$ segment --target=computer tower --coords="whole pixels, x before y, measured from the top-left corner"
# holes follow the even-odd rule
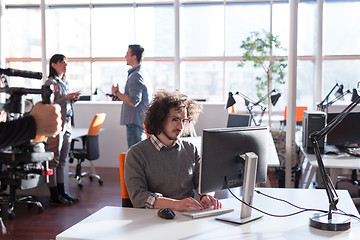
[[[311,134],[316,131],[318,131],[324,128],[325,126],[326,113],[318,111],[312,112],[308,111],[304,111],[303,119],[303,123],[302,128],[303,126],[302,137],[302,145],[304,150],[308,153],[314,153],[313,145],[312,144],[309,138],[310,134]],[[324,151],[324,138],[319,141],[318,140],[318,145],[321,152],[322,154]]]

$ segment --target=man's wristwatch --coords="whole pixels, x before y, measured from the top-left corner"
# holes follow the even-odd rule
[[[200,197],[200,201],[201,201],[203,197],[207,196],[207,194],[202,194]]]

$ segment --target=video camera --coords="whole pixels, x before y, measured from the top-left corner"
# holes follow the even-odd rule
[[[0,149],[0,174],[1,190],[4,191],[9,184],[10,188],[10,193],[8,198],[5,202],[9,202],[9,208],[8,212],[10,218],[14,218],[14,204],[19,201],[16,197],[16,189],[26,189],[33,188],[39,185],[42,179],[41,176],[52,175],[52,172],[47,170],[42,163],[52,160],[55,155],[51,152],[47,151],[47,145],[43,142],[36,142],[32,141],[16,146],[12,146]],[[29,71],[18,70],[9,68],[5,69],[0,68],[0,76],[1,80],[0,85],[0,93],[8,93],[10,96],[3,105],[3,110],[6,114],[6,121],[11,121],[22,117],[25,112],[25,100],[24,95],[31,94],[41,94],[42,102],[46,104],[53,104],[53,91],[50,86],[43,85],[40,89],[35,89],[15,87],[9,87],[7,76],[15,76],[27,78],[42,79],[42,73]],[[42,203],[31,201],[33,202],[25,201],[28,203],[35,203],[39,208],[39,212],[43,211]]]
[[[6,113],[7,117],[7,121],[15,120],[21,117],[25,112],[25,102],[24,95],[31,94],[41,94],[42,102],[46,104],[53,104],[52,94],[53,92],[50,86],[43,85],[41,89],[34,89],[15,87],[9,87],[8,81],[6,76],[15,76],[29,78],[42,79],[42,72],[37,72],[18,70],[9,68],[5,69],[0,68],[1,84],[2,83],[3,87],[0,87],[0,93],[4,92],[10,95],[3,107]],[[26,153],[37,151],[42,151],[38,146],[34,148],[35,143],[31,143],[23,145],[20,147],[25,147]],[[19,146],[11,146],[13,155],[19,151]],[[24,159],[22,155],[22,161],[32,161],[31,156],[29,156],[29,159]],[[38,156],[33,159],[36,161],[41,161],[41,157]],[[4,155],[3,157],[0,152],[0,161],[4,159]],[[9,148],[4,151],[0,151],[1,152],[9,152]],[[44,157],[44,161],[47,161],[47,157]],[[29,144],[31,145],[29,150]]]

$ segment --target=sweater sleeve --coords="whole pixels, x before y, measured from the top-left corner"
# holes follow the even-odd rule
[[[36,134],[36,124],[34,118],[31,116],[27,116],[17,120],[6,122],[4,122],[0,123],[0,149],[10,146],[14,146],[19,145],[31,140],[31,139],[35,138]]]
[[[141,160],[141,154],[136,146],[134,146],[126,153],[124,176],[125,174],[125,182],[129,195],[131,201],[134,207],[141,208],[145,207],[146,203],[148,199],[152,194],[149,190],[148,181],[147,183],[146,174],[143,167]]]

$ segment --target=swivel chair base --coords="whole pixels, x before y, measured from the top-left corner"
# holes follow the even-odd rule
[[[91,161],[90,162],[92,173],[86,172],[81,172],[81,162],[83,161],[78,161],[77,165],[76,166],[76,171],[75,173],[69,172],[69,176],[72,177],[73,177],[77,180],[79,189],[80,188],[81,190],[83,186],[82,182],[82,178],[85,177],[89,177],[89,181],[93,181],[94,178],[97,178],[100,185],[103,185],[103,181],[102,181],[100,176],[96,173],[95,167],[93,165]]]
[[[15,190],[16,192],[16,188],[14,186],[10,186],[10,194],[6,194],[0,197],[0,205],[1,203],[3,205],[8,204],[8,211],[7,209],[9,219],[13,219],[15,218],[14,207],[15,209],[15,204],[24,203],[25,203],[30,207],[34,205],[36,205],[38,208],[38,212],[40,213],[44,212],[44,208],[41,202],[35,200],[32,196],[16,197]]]

